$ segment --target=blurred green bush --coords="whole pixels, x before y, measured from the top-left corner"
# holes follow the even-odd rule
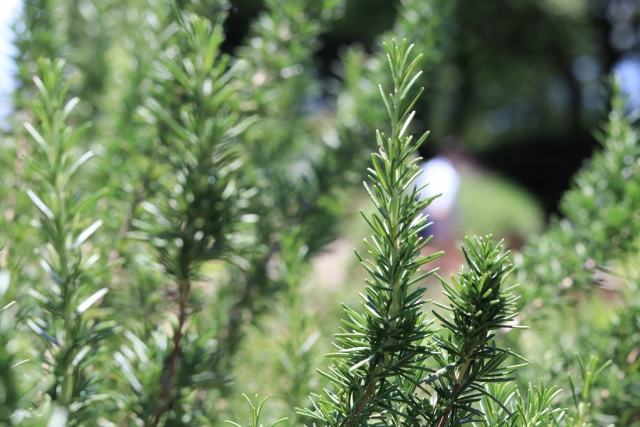
[[[478,122],[473,101],[460,111],[450,105],[453,90],[475,99],[476,79],[486,82],[488,69],[502,70],[499,64],[478,64],[477,47],[456,28],[490,29],[468,20],[483,7],[465,1],[405,0],[399,3],[395,23],[381,38],[391,46],[386,52],[377,42],[371,53],[356,44],[341,52],[336,78],[322,80],[316,55],[329,28],[343,24],[353,11],[337,0],[267,0],[239,46],[226,54],[224,25],[232,5],[222,1],[110,1],[29,0],[16,27],[19,71],[12,130],[3,136],[1,163],[0,350],[0,425],[141,426],[218,425],[229,419],[257,427],[264,417],[296,425],[316,420],[328,425],[552,425],[575,426],[640,423],[637,241],[640,228],[640,195],[637,182],[638,136],[615,83],[608,118],[598,135],[602,147],[577,175],[561,204],[562,219],[555,219],[516,256],[517,275],[500,245],[483,238],[465,242],[465,266],[451,282],[439,278],[449,301],[433,312],[442,329],[436,330],[422,308],[422,289],[412,287],[420,277],[421,264],[437,265],[437,254],[423,257],[424,206],[411,182],[418,171],[415,141],[405,138],[432,123],[440,136],[454,132],[480,148],[494,140]],[[491,221],[471,220],[466,225],[476,232],[536,231],[540,226],[536,206],[509,185],[484,186],[472,175],[463,195],[465,215],[492,215]],[[372,259],[361,262],[369,276],[361,312],[352,309],[354,293],[335,285],[362,278],[344,258],[344,236],[363,235],[347,216],[361,204],[357,188],[375,151],[370,177],[376,213],[365,217],[373,235],[365,247]],[[585,11],[544,2],[549,25],[561,26]],[[314,373],[331,332],[340,328],[331,368],[321,376]],[[251,411],[243,411],[240,392],[274,393],[272,402],[248,399]],[[473,65],[454,71],[451,47]],[[553,115],[563,130],[581,110]],[[391,39],[415,41],[411,55],[406,44],[396,45]],[[491,80],[517,85],[519,81],[492,75]],[[421,102],[410,88],[427,87]],[[521,394],[509,383],[515,380],[529,389]],[[424,75],[411,61],[420,53]],[[540,380],[563,387],[528,386]],[[521,370],[519,353],[533,363]],[[493,30],[505,37],[511,30],[499,26]],[[522,285],[515,291],[510,285],[515,275]],[[504,332],[524,324],[533,330]],[[345,320],[338,324],[343,299]],[[516,208],[503,201],[516,198]]]

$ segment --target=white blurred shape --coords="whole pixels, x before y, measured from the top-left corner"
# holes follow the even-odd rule
[[[15,82],[14,75],[16,72],[16,64],[12,57],[17,53],[13,44],[14,35],[11,27],[17,18],[22,6],[22,0],[0,0],[0,128],[6,128],[6,117],[11,111],[11,94],[15,87]]]
[[[421,195],[423,199],[434,196],[441,193],[442,195],[434,200],[429,206],[428,209],[432,214],[449,212],[453,209],[460,183],[460,178],[458,173],[450,160],[442,156],[437,156],[422,165],[423,173],[415,180],[418,187],[428,184],[429,185],[422,190]]]
[[[629,54],[620,59],[613,67],[613,74],[620,85],[622,92],[627,98],[627,108],[631,111],[640,109],[640,55],[636,54]]]

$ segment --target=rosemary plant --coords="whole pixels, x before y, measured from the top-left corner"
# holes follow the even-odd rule
[[[360,46],[351,46],[342,59],[342,87],[337,96],[336,128],[341,140],[353,142],[345,145],[355,148],[367,147],[367,141],[373,138],[373,130],[385,125],[386,113],[377,100],[377,92],[374,87],[374,82],[391,84],[386,68],[386,52],[381,48],[376,48],[373,54],[367,55]],[[398,5],[396,21],[391,29],[379,37],[381,43],[404,38],[411,39],[415,46],[414,50],[423,54],[422,69],[426,72],[418,78],[417,84],[426,86],[427,94],[438,93],[437,83],[439,67],[450,50],[451,38],[452,14],[456,7],[457,0],[401,0]],[[432,109],[425,109],[417,116],[434,115]],[[437,108],[437,102],[433,102],[431,95],[427,97]],[[418,117],[418,123],[424,120]],[[351,166],[357,168],[359,163]],[[341,150],[349,150],[346,146]]]
[[[248,425],[248,427],[255,427],[262,426],[261,419],[261,415],[264,405],[270,396],[268,396],[261,401],[259,401],[258,395],[255,396],[255,400],[252,402],[247,396],[243,394],[244,398],[247,400],[248,404],[251,414],[251,420]],[[284,418],[274,422],[269,425],[269,427],[274,427],[288,419]],[[225,421],[228,423],[237,427],[243,427],[235,422],[230,421]]]
[[[40,60],[39,65],[40,77],[33,77],[40,96],[33,101],[34,122],[24,124],[38,149],[28,166],[40,180],[34,183],[36,191],[29,189],[27,193],[40,213],[38,220],[32,223],[39,229],[44,246],[39,250],[40,263],[50,278],[48,285],[29,291],[39,302],[41,314],[33,316],[27,323],[43,340],[37,357],[44,364],[48,387],[46,393],[66,414],[69,426],[90,422],[100,407],[96,402],[107,397],[97,392],[105,371],[97,365],[103,346],[102,341],[117,330],[115,322],[101,319],[97,313],[90,310],[109,290],[105,287],[95,290],[100,276],[99,261],[100,255],[91,250],[89,240],[102,224],[101,219],[91,223],[81,215],[96,204],[102,193],[97,192],[83,196],[81,192],[72,190],[74,179],[93,156],[91,150],[77,157],[75,147],[89,127],[89,122],[75,129],[65,124],[79,100],[75,98],[65,103],[65,98],[72,81],[63,82],[63,61]]]
[[[64,39],[57,30],[54,12],[59,6],[59,0],[35,0],[25,5],[23,14],[15,27],[16,35],[14,43],[18,51],[16,62],[19,68],[17,77],[21,85],[14,94],[14,105],[19,110],[26,107],[30,97],[28,93],[32,89],[31,80],[34,72],[37,68],[37,62],[39,57],[50,58],[59,57],[64,44]]]
[[[271,302],[275,294],[275,307],[286,330],[280,341],[280,364],[274,368],[284,379],[281,394],[288,407],[304,405],[315,365],[313,345],[319,336],[312,327],[314,316],[305,309],[303,288],[312,257],[320,251],[335,237],[344,189],[356,174],[352,173],[354,158],[364,158],[361,147],[339,141],[329,119],[330,111],[323,106],[321,86],[315,78],[314,52],[319,44],[319,36],[339,14],[341,1],[283,1],[266,1],[266,10],[252,24],[247,45],[238,50],[239,57],[246,60],[248,66],[243,73],[243,95],[248,99],[241,104],[241,108],[260,115],[262,119],[248,130],[244,143],[248,156],[246,180],[260,190],[252,202],[251,209],[260,216],[255,230],[262,250],[250,259],[251,267],[234,281],[240,283],[230,312],[227,326],[222,329],[221,342],[230,363],[243,340],[243,332],[247,317],[256,323],[257,315],[273,309]]]
[[[603,148],[576,174],[572,187],[564,196],[560,205],[564,219],[554,219],[545,233],[532,239],[523,250],[519,279],[525,284],[520,291],[523,297],[521,319],[527,316],[530,321],[544,321],[545,317],[568,316],[576,319],[576,324],[559,331],[552,328],[535,338],[548,359],[553,351],[557,365],[563,368],[544,373],[558,381],[563,380],[566,372],[583,377],[587,393],[572,393],[564,396],[568,404],[575,403],[574,419],[586,424],[593,416],[627,425],[639,415],[636,407],[638,375],[635,368],[637,343],[634,338],[640,329],[636,319],[638,311],[638,280],[635,260],[638,249],[637,237],[640,232],[640,219],[636,213],[640,202],[640,187],[635,177],[638,172],[639,136],[632,119],[625,111],[626,102],[617,84],[612,81],[611,111],[597,136]],[[592,298],[603,307],[612,305],[606,299],[615,300],[621,297],[625,301],[605,316],[612,316],[604,327],[591,310],[577,310],[582,302]],[[589,364],[576,362],[575,351],[582,357],[591,354],[613,363],[607,371],[588,380],[585,366],[595,370],[593,359]],[[548,344],[558,342],[561,334],[573,344],[571,348]],[[570,376],[567,388],[574,389]],[[593,405],[593,401],[601,401],[600,405]],[[588,408],[595,414],[588,416]]]
[[[349,308],[344,308],[349,320],[343,321],[352,331],[343,330],[337,337],[339,352],[334,354],[334,364],[324,376],[337,386],[337,393],[328,392],[329,399],[320,398],[313,411],[302,412],[332,426],[364,425],[371,416],[390,406],[388,400],[398,387],[397,381],[390,381],[395,377],[411,377],[430,352],[420,343],[430,334],[428,325],[420,314],[421,298],[424,289],[410,290],[414,275],[422,265],[440,255],[421,258],[420,251],[426,244],[418,233],[426,227],[426,219],[421,212],[432,200],[420,201],[418,190],[415,186],[409,194],[403,194],[419,172],[416,161],[409,159],[428,134],[423,135],[415,145],[406,134],[413,115],[410,111],[418,96],[407,97],[416,79],[412,74],[420,58],[408,62],[411,47],[403,45],[387,48],[394,85],[393,95],[382,97],[392,122],[391,137],[378,133],[379,153],[372,155],[373,167],[370,171],[373,188],[367,189],[379,212],[367,220],[373,231],[373,244],[366,242],[373,261],[360,260],[373,279],[368,281],[363,306],[367,314],[361,315]]]
[[[467,240],[463,251],[468,265],[449,282],[439,278],[449,300],[427,316],[420,281],[435,272],[422,269],[441,254],[426,255],[428,223],[422,212],[432,199],[422,201],[413,180],[420,173],[416,153],[427,134],[415,141],[408,135],[421,125],[415,113],[422,76],[410,52],[423,51],[429,77],[446,56],[450,21],[457,0],[402,0],[392,35],[417,39],[416,47],[395,44],[385,50],[392,76],[384,72],[384,53],[370,55],[352,47],[344,62],[343,84],[318,80],[315,58],[323,33],[343,8],[340,0],[267,0],[236,60],[222,53],[227,0],[181,0],[169,3],[152,0],[32,0],[17,28],[21,87],[16,94],[17,107],[26,110],[28,142],[16,130],[1,146],[0,227],[4,249],[0,266],[0,425],[43,425],[50,416],[49,426],[217,426],[220,413],[236,410],[226,385],[232,369],[256,373],[256,367],[235,355],[252,344],[240,346],[243,327],[259,313],[276,308],[283,326],[269,341],[280,345],[279,395],[301,415],[328,426],[444,427],[457,425],[586,427],[598,415],[617,414],[625,426],[637,420],[639,302],[617,312],[619,322],[603,332],[607,345],[579,346],[613,359],[613,365],[563,361],[558,366],[582,373],[583,380],[561,394],[557,388],[533,387],[521,395],[510,382],[521,358],[499,343],[514,336],[497,332],[515,326],[517,301],[507,283],[513,269],[501,246],[487,238]],[[614,263],[636,256],[639,230],[638,137],[618,94],[602,136],[604,150],[578,176],[562,207],[566,219],[554,221],[548,233],[530,244],[523,258],[524,306],[550,305],[572,289],[590,289]],[[388,135],[378,133],[368,189],[376,213],[364,216],[374,235],[366,243],[370,258],[358,257],[368,274],[361,312],[347,307],[330,366],[322,376],[332,384],[306,408],[301,398],[312,390],[317,334],[301,288],[308,278],[312,260],[334,236],[345,192],[358,178],[376,127],[383,124],[385,111],[391,123]],[[63,62],[42,61],[35,87],[26,84],[39,56],[67,55],[84,80],[78,85],[63,84]],[[44,373],[23,362],[24,349],[34,342]],[[250,399],[250,427],[259,427],[266,406]],[[375,103],[372,81],[393,85],[392,93]],[[89,140],[101,159],[91,171],[84,166],[92,156],[79,141]],[[26,231],[31,201],[39,211],[36,231]],[[573,396],[576,410],[556,410],[554,401]],[[87,124],[73,128],[89,116],[99,120],[92,138],[87,138]],[[325,92],[337,88],[336,112],[326,106]],[[38,273],[31,254],[35,238],[44,273]],[[107,251],[116,268],[107,270],[97,254]],[[82,93],[90,99],[65,101],[69,91]],[[629,296],[637,299],[637,281],[629,280]],[[585,341],[596,336],[586,326],[580,330]],[[127,331],[106,341],[117,330],[115,318]],[[429,98],[429,106],[441,105],[438,96]],[[121,368],[110,374],[113,361]],[[106,182],[109,195],[99,189]]]
[[[317,363],[318,353],[314,347],[315,343],[320,337],[320,333],[317,328],[317,313],[310,312],[305,300],[306,294],[303,286],[309,275],[310,266],[306,257],[308,249],[299,231],[295,229],[287,234],[281,234],[279,240],[281,244],[280,252],[277,257],[279,278],[285,283],[284,291],[280,296],[276,308],[282,325],[286,328],[283,337],[279,340],[280,348],[280,372],[282,376],[281,392],[284,396],[284,400],[289,408],[302,406],[308,403],[308,396],[312,389],[311,384],[314,379],[313,370]]]
[[[502,251],[502,244],[494,246],[490,240],[476,238],[474,243],[467,239],[467,248],[462,248],[469,270],[461,269],[458,281],[452,278],[452,285],[441,279],[445,292],[451,302],[449,307],[438,304],[452,314],[446,317],[434,311],[435,316],[440,320],[447,333],[434,339],[441,351],[433,356],[440,368],[437,373],[429,377],[425,382],[431,383],[438,396],[435,413],[439,418],[438,427],[462,423],[473,415],[483,415],[471,405],[488,392],[483,385],[487,383],[508,382],[515,378],[509,376],[519,366],[505,366],[509,358],[514,355],[511,351],[497,347],[493,341],[495,331],[504,328],[512,328],[511,324],[517,313],[515,306],[516,297],[511,293],[513,288],[505,288],[505,283],[513,268]]]
[[[340,333],[336,335],[338,352],[327,355],[334,360],[328,372],[321,372],[334,386],[326,391],[326,397],[317,397],[313,410],[299,410],[303,414],[330,426],[391,425],[395,426],[424,425],[442,427],[477,421],[488,416],[479,406],[483,396],[506,410],[500,421],[514,425],[526,425],[542,413],[524,413],[520,424],[490,383],[509,383],[518,365],[507,365],[508,360],[515,354],[494,344],[495,330],[509,327],[516,315],[515,297],[504,284],[512,270],[501,244],[495,246],[489,238],[468,240],[464,252],[469,270],[463,269],[451,285],[441,279],[451,305],[438,307],[450,312],[450,316],[434,312],[444,328],[437,336],[421,310],[424,288],[410,288],[433,270],[414,278],[421,266],[438,257],[439,253],[422,258],[421,253],[430,239],[423,239],[420,234],[428,225],[422,211],[433,199],[420,200],[420,189],[411,183],[421,171],[412,156],[427,135],[423,135],[415,144],[407,133],[414,114],[411,110],[421,92],[411,96],[413,86],[420,74],[414,72],[420,57],[410,60],[411,45],[386,46],[394,87],[393,92],[383,98],[391,123],[391,138],[377,132],[379,152],[372,155],[373,168],[369,170],[373,186],[367,189],[377,209],[370,217],[363,215],[373,231],[372,242],[364,241],[372,258],[366,261],[358,255],[363,266],[371,277],[367,282],[362,314],[345,306],[346,319]]]
[[[4,214],[0,218],[0,227],[3,231],[2,253],[0,255],[0,268],[7,269],[16,277],[20,275],[18,271],[25,260],[31,256],[34,242],[34,229],[28,225],[32,203],[25,193],[25,181],[30,180],[26,175],[30,172],[24,168],[24,159],[31,157],[33,146],[27,139],[22,123],[30,117],[32,101],[39,96],[33,84],[32,79],[38,68],[38,57],[52,58],[59,57],[63,41],[56,29],[55,20],[49,12],[58,5],[58,0],[37,0],[24,7],[24,11],[14,26],[15,34],[13,43],[17,49],[16,62],[18,69],[16,75],[17,86],[12,97],[14,112],[8,121],[11,125],[11,131],[2,130],[2,156],[0,156],[0,208]]]
[[[640,199],[640,185],[635,178],[639,170],[640,147],[638,131],[632,126],[630,117],[625,113],[625,100],[616,83],[612,82],[613,92],[608,120],[597,135],[604,150],[596,154],[574,178],[574,183],[561,202],[560,209],[565,218],[555,220],[544,234],[532,240],[523,250],[523,260],[520,280],[534,285],[523,289],[524,302],[531,304],[538,297],[538,306],[542,301],[553,304],[565,300],[561,297],[570,289],[587,289],[598,280],[598,271],[607,270],[612,260],[638,251],[638,241],[634,236],[640,235],[640,215],[636,214]]]
[[[109,86],[102,103],[103,114],[97,124],[96,138],[101,147],[102,160],[94,170],[91,178],[98,182],[105,182],[110,189],[109,215],[105,216],[104,232],[109,238],[109,261],[117,263],[118,268],[113,271],[111,282],[113,290],[107,297],[108,303],[121,313],[126,320],[125,326],[143,336],[145,341],[167,308],[167,300],[158,290],[170,281],[154,266],[154,255],[145,242],[126,238],[134,228],[133,223],[143,215],[142,205],[145,200],[152,199],[159,186],[158,180],[166,171],[157,146],[157,125],[147,121],[139,114],[154,88],[155,61],[160,52],[165,50],[171,42],[172,31],[165,31],[173,22],[170,4],[143,0],[127,3],[119,40],[114,41],[114,50],[123,57],[105,82]]]
[[[222,23],[226,13],[219,11],[213,23],[196,15],[184,13],[176,8],[174,12],[175,25],[178,29],[168,48],[158,59],[159,72],[155,96],[147,102],[145,114],[150,122],[158,126],[159,154],[164,162],[165,174],[158,181],[159,187],[153,201],[142,204],[148,215],[133,223],[139,231],[135,235],[152,243],[160,266],[174,283],[176,321],[172,324],[173,334],[169,343],[161,330],[156,331],[149,342],[143,343],[133,335],[130,339],[135,350],[115,354],[124,376],[133,389],[133,395],[125,399],[136,420],[146,426],[171,425],[189,425],[202,417],[202,398],[194,402],[189,395],[194,391],[205,391],[221,385],[226,379],[215,370],[218,357],[213,338],[217,331],[198,327],[198,322],[189,323],[200,305],[195,298],[196,281],[204,281],[198,270],[203,261],[223,260],[242,265],[241,252],[247,245],[246,233],[241,232],[254,217],[241,213],[253,191],[241,188],[238,181],[238,169],[242,163],[233,145],[236,137],[251,123],[252,119],[239,120],[237,112],[229,109],[235,91],[233,80],[241,63],[236,63],[229,68],[229,57],[218,53],[223,40]]]
[[[529,387],[526,396],[522,396],[513,386],[505,383],[497,384],[490,383],[486,388],[487,393],[483,398],[481,406],[483,414],[480,422],[473,422],[474,427],[484,425],[499,427],[525,427],[540,426],[557,427],[568,425],[564,420],[564,412],[558,408],[554,408],[553,401],[561,391],[555,387],[547,388],[543,385],[539,387]]]
[[[0,270],[0,347],[4,350],[0,355],[0,388],[3,392],[0,401],[0,426],[9,426],[11,422],[11,417],[15,411],[21,408],[21,403],[22,391],[17,380],[18,372],[16,366],[19,362],[15,340],[17,334],[14,329],[16,316],[15,309],[15,301],[11,299],[14,293],[10,287],[10,274],[8,270]]]
[[[636,403],[640,397],[637,385],[640,380],[640,373],[637,368],[640,364],[637,343],[637,338],[640,331],[640,302],[638,296],[638,280],[634,279],[630,284],[635,289],[633,294],[628,296],[628,304],[618,308],[605,329],[600,330],[593,328],[578,338],[576,347],[580,348],[582,352],[588,352],[602,359],[607,359],[611,360],[611,366],[597,378],[593,378],[586,387],[592,389],[587,399],[580,399],[584,406],[589,405],[590,412],[597,414],[602,418],[614,421],[620,425],[634,425],[640,417],[640,409]],[[580,372],[584,371],[584,363],[580,363]],[[586,380],[587,376],[583,374],[582,378]],[[594,364],[590,362],[589,367]]]
[[[242,93],[246,100],[239,105],[245,112],[260,115],[260,121],[246,132],[244,143],[248,156],[246,180],[260,190],[250,208],[260,216],[256,227],[258,243],[263,249],[250,260],[250,269],[236,279],[243,287],[238,293],[230,312],[228,324],[223,329],[221,345],[229,355],[233,355],[241,341],[243,312],[258,313],[265,310],[260,298],[282,288],[281,284],[269,277],[267,266],[274,261],[278,252],[280,230],[286,236],[295,228],[307,247],[306,260],[319,251],[333,236],[337,213],[336,186],[322,188],[320,180],[332,177],[341,177],[350,171],[335,168],[327,173],[318,170],[317,161],[324,157],[326,145],[321,137],[326,124],[312,116],[322,116],[322,111],[310,111],[302,106],[319,100],[320,88],[314,78],[313,57],[321,32],[336,14],[340,0],[309,1],[285,0],[267,0],[265,11],[252,24],[247,45],[238,49],[238,56],[248,65],[241,75],[243,83]]]
[[[404,43],[399,47],[395,45],[387,49],[394,85],[394,93],[383,97],[392,125],[390,139],[378,132],[379,153],[372,155],[373,167],[370,171],[373,188],[366,187],[379,212],[367,220],[373,231],[373,243],[365,242],[374,261],[360,260],[373,279],[367,281],[363,316],[350,308],[344,308],[348,319],[343,322],[350,330],[344,329],[337,335],[339,352],[332,354],[334,363],[329,372],[322,374],[338,388],[314,404],[316,409],[301,412],[332,426],[364,425],[372,417],[379,417],[382,411],[389,409],[391,396],[396,393],[403,378],[413,378],[416,371],[422,371],[422,364],[431,352],[421,342],[432,333],[421,311],[423,287],[412,291],[409,287],[430,272],[414,280],[414,275],[422,265],[438,257],[440,253],[422,258],[419,253],[428,243],[418,235],[427,225],[422,211],[432,200],[420,200],[418,187],[405,192],[420,171],[411,156],[427,134],[414,144],[411,137],[406,135],[413,115],[411,109],[418,95],[409,95],[416,77],[412,75],[420,57],[409,62],[411,47],[407,48]]]

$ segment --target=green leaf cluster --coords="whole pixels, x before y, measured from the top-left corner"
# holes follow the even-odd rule
[[[2,234],[4,249],[0,262],[0,424],[164,426],[215,425],[225,418],[238,416],[232,374],[240,372],[249,378],[269,369],[266,351],[279,350],[273,392],[289,410],[300,406],[293,424],[309,418],[324,425],[449,426],[464,424],[500,426],[586,426],[602,414],[620,414],[620,422],[632,423],[636,412],[638,304],[619,310],[616,327],[595,333],[583,327],[581,350],[613,359],[611,365],[565,359],[544,375],[556,383],[563,368],[582,378],[564,389],[529,386],[522,394],[513,386],[522,358],[504,344],[521,344],[505,332],[522,322],[518,304],[529,317],[540,300],[551,306],[570,289],[585,289],[604,281],[622,257],[637,253],[637,134],[618,94],[601,138],[604,148],[580,174],[562,206],[566,219],[558,220],[524,252],[519,290],[510,284],[513,268],[502,246],[486,238],[467,239],[463,251],[467,265],[449,282],[439,277],[447,299],[428,316],[422,280],[432,276],[439,253],[429,254],[429,221],[422,212],[434,199],[422,200],[414,181],[420,172],[417,151],[428,135],[410,136],[419,125],[423,74],[417,70],[420,57],[426,56],[428,78],[447,54],[454,2],[401,0],[397,23],[386,39],[400,36],[418,40],[415,46],[393,43],[370,55],[355,47],[343,55],[342,82],[318,80],[315,56],[323,34],[343,12],[342,1],[266,0],[266,9],[252,23],[247,40],[235,53],[227,53],[224,32],[229,2],[135,0],[131,3],[61,0],[34,2],[25,12],[18,42],[22,88],[16,93],[17,117],[26,117],[25,133],[14,130],[3,147]],[[365,174],[363,164],[376,141],[367,187],[375,212],[363,215],[373,235],[363,243],[369,256],[356,255],[368,276],[359,311],[344,305],[345,316],[320,384],[327,388],[308,405],[304,398],[313,392],[321,326],[306,293],[315,259],[336,236],[352,184]],[[270,312],[278,313],[277,336],[265,338],[266,349],[247,341],[247,330],[266,335]],[[246,424],[256,427],[276,412],[255,397]],[[371,131],[383,125],[385,112],[390,123],[387,133]],[[96,12],[95,28],[68,24],[90,22]],[[65,55],[71,64],[43,59]],[[382,102],[378,101],[374,83],[381,83]],[[429,79],[427,94],[440,93]],[[556,402],[575,407],[564,412]],[[26,76],[38,74],[32,86]],[[76,70],[81,79],[67,78]]]
[[[420,234],[428,225],[422,210],[434,199],[420,200],[420,188],[411,184],[420,171],[412,155],[427,134],[414,143],[406,131],[414,114],[411,110],[421,91],[414,95],[411,90],[420,73],[414,72],[420,58],[410,59],[411,47],[404,43],[386,48],[394,85],[393,92],[387,96],[381,91],[391,123],[391,137],[378,133],[379,152],[372,155],[373,168],[369,170],[373,188],[366,187],[378,211],[369,217],[363,215],[373,232],[371,243],[365,242],[372,259],[358,258],[369,275],[360,313],[346,306],[341,332],[335,336],[338,351],[328,355],[334,361],[327,372],[321,372],[333,385],[325,391],[325,396],[317,396],[312,410],[301,410],[302,414],[331,426],[378,425],[428,425],[441,427],[477,421],[486,416],[476,405],[484,398],[493,402],[505,413],[500,422],[520,425],[530,418],[543,415],[524,412],[521,417],[507,407],[508,401],[490,384],[511,382],[518,366],[506,364],[514,353],[496,346],[494,339],[496,330],[509,328],[516,315],[515,297],[505,282],[512,269],[500,245],[494,246],[490,239],[468,240],[464,252],[470,271],[461,270],[459,279],[451,285],[442,280],[450,306],[439,306],[451,314],[434,313],[444,330],[437,335],[422,310],[424,288],[411,287],[434,271],[415,276],[420,266],[437,258],[440,254],[423,257],[420,252],[429,244]]]
[[[104,193],[98,192],[85,196],[80,192],[71,190],[72,182],[83,166],[93,155],[91,151],[78,155],[74,148],[88,128],[86,124],[75,129],[66,123],[74,107],[78,102],[77,97],[67,102],[65,98],[71,82],[63,82],[64,61],[41,60],[39,64],[40,76],[33,78],[40,97],[32,105],[35,117],[33,124],[26,122],[25,126],[38,147],[37,154],[27,163],[38,179],[36,190],[27,190],[28,195],[39,212],[39,220],[33,222],[41,237],[42,249],[36,251],[40,264],[48,276],[47,283],[29,292],[38,302],[40,313],[33,313],[25,323],[43,340],[38,347],[37,357],[45,366],[47,396],[69,416],[69,425],[78,425],[96,418],[96,402],[109,397],[100,391],[100,381],[105,375],[101,368],[101,342],[118,330],[116,322],[102,317],[99,311],[91,310],[108,292],[108,288],[95,289],[95,276],[100,274],[99,253],[90,250],[89,240],[102,224],[101,220],[90,222],[81,215],[96,203]]]

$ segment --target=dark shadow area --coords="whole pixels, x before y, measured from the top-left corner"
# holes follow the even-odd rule
[[[558,203],[564,192],[568,189],[573,175],[581,166],[586,158],[590,157],[594,148],[599,145],[591,134],[584,132],[578,135],[562,136],[550,135],[520,140],[495,146],[477,155],[478,160],[485,166],[506,176],[527,189],[539,200],[547,216],[553,213],[557,213]]]

